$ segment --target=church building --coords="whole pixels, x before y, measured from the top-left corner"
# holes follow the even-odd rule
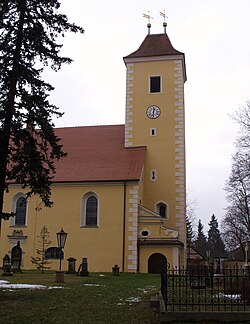
[[[54,203],[52,208],[45,208],[37,195],[26,200],[25,191],[17,184],[11,184],[5,196],[4,210],[16,212],[16,216],[2,222],[2,230],[0,238],[0,258],[12,253],[13,248],[18,244],[22,252],[22,269],[35,268],[30,259],[37,256],[37,249],[41,248],[40,230],[45,226],[49,232],[50,243],[45,254],[49,261],[52,269],[58,270],[60,250],[57,245],[56,234],[62,229],[68,233],[66,243],[63,252],[62,269],[67,270],[67,258],[75,258],[78,268],[83,258],[87,258],[89,272],[110,272],[115,264],[124,272],[159,273],[161,261],[166,260],[170,267],[184,267],[186,262],[186,224],[185,129],[184,98],[184,84],[186,80],[185,55],[173,47],[165,29],[163,34],[150,34],[150,27],[149,32],[138,49],[123,58],[126,68],[126,90],[125,125],[69,127],[55,129],[56,134],[60,138],[63,150],[69,154],[56,163],[56,172],[52,187],[52,199]]]

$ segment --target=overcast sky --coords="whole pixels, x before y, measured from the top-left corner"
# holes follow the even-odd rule
[[[176,49],[185,53],[188,80],[185,85],[186,131],[187,187],[190,201],[196,200],[196,220],[201,219],[206,228],[213,212],[220,221],[224,215],[226,204],[224,186],[229,174],[231,165],[231,157],[234,151],[234,142],[239,128],[229,116],[249,99],[250,81],[250,0],[129,0],[125,1],[109,0],[103,1],[61,0],[63,12],[68,15],[69,20],[81,25],[85,30],[85,35],[67,35],[63,41],[64,46],[62,53],[72,58],[74,62],[57,73],[47,73],[46,78],[56,88],[51,99],[65,113],[64,117],[55,121],[56,127],[111,124],[123,124],[125,119],[125,89],[126,71],[123,58],[138,48],[147,34],[147,21],[142,15],[150,10],[152,28],[151,33],[163,33],[163,19],[158,12],[165,10],[168,20],[167,32],[173,45]]]

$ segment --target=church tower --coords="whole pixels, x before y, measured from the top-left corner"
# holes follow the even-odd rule
[[[166,229],[164,233],[166,240],[158,239],[159,247],[170,247],[168,253],[168,260],[171,265],[176,266],[185,265],[186,225],[185,227],[186,205],[185,152],[185,126],[184,103],[184,85],[186,78],[185,58],[184,53],[177,51],[172,45],[166,31],[166,22],[164,28],[164,34],[150,34],[150,24],[148,33],[138,50],[123,58],[127,68],[126,81],[126,112],[125,135],[125,147],[129,148],[141,146],[146,146],[147,150],[144,171],[143,187],[139,201],[139,223],[145,222],[139,235],[139,239],[142,232],[149,233],[149,218],[152,226],[154,216],[161,215],[162,227]],[[149,246],[156,244],[157,238],[146,236]],[[145,220],[148,215],[148,221]]]

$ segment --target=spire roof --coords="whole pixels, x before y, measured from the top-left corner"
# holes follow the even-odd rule
[[[138,49],[134,52],[125,57],[124,58],[124,59],[131,58],[135,58],[146,57],[155,56],[176,55],[183,55],[185,54],[175,49],[172,44],[167,34],[165,33],[163,34],[152,34],[147,35],[142,43]]]

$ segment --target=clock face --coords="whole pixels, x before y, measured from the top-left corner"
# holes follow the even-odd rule
[[[146,113],[149,118],[154,119],[158,118],[160,115],[161,111],[159,107],[154,105],[152,105],[148,107]]]

